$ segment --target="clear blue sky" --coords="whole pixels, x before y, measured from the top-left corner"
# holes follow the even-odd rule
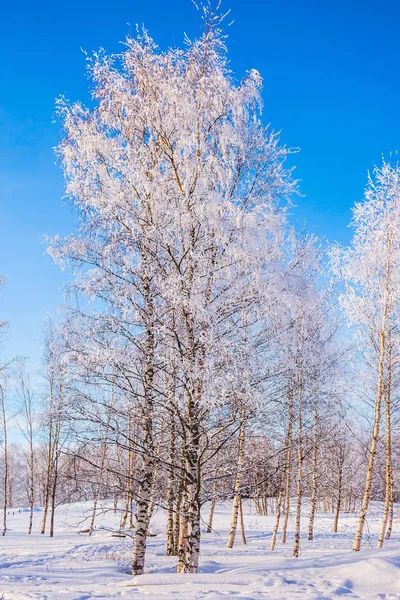
[[[351,205],[362,196],[367,171],[385,155],[400,148],[399,3],[395,1],[224,0],[235,22],[228,30],[231,67],[239,79],[248,68],[258,68],[264,79],[265,120],[282,131],[284,143],[302,148],[295,159],[304,197],[298,199],[293,219],[302,224],[305,219],[309,229],[332,240],[347,241]],[[87,92],[84,57],[79,48],[91,51],[103,46],[109,52],[117,51],[126,34],[134,31],[135,23],[144,23],[160,47],[181,44],[184,30],[193,37],[199,26],[199,15],[190,0],[146,0],[116,1],[94,0],[55,2],[24,0],[12,2],[3,2],[0,27],[1,65],[0,94],[0,272],[6,275],[8,283],[0,301],[0,317],[8,319],[11,325],[7,354],[31,355],[33,366],[38,364],[40,326],[43,318],[61,303],[61,287],[67,279],[44,253],[43,234],[67,233],[74,228],[74,217],[70,208],[62,204],[63,184],[60,169],[55,163],[52,149],[59,137],[59,125],[53,123],[55,97],[63,93],[71,100],[86,100]]]

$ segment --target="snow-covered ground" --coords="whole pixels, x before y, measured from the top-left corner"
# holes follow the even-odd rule
[[[128,574],[130,560],[131,540],[112,538],[109,532],[97,530],[90,539],[87,534],[77,534],[85,525],[83,521],[90,511],[90,504],[68,504],[58,509],[56,520],[56,533],[53,539],[38,534],[42,513],[36,512],[34,519],[34,534],[27,536],[28,513],[15,511],[9,517],[9,530],[6,537],[0,538],[0,598],[6,600],[50,599],[81,600],[108,598],[127,598],[157,600],[220,600],[227,597],[239,600],[262,599],[281,600],[292,599],[323,600],[345,598],[389,599],[400,598],[400,524],[395,523],[392,539],[386,542],[382,551],[375,548],[380,520],[381,506],[372,507],[362,552],[356,553],[351,551],[356,519],[354,515],[342,515],[339,534],[331,534],[333,519],[331,515],[317,515],[314,542],[302,541],[301,558],[291,559],[292,534],[285,546],[278,543],[275,553],[269,553],[269,548],[274,516],[260,517],[250,503],[245,505],[246,547],[241,543],[240,534],[233,549],[229,550],[225,547],[230,517],[230,504],[221,505],[215,513],[215,533],[209,534],[203,533],[200,571],[198,575],[175,575],[175,558],[165,557],[165,517],[161,510],[155,514],[152,530],[157,536],[149,538],[145,576],[133,578]],[[97,525],[117,526],[118,519],[110,510],[97,519]],[[306,526],[306,509],[303,520]]]

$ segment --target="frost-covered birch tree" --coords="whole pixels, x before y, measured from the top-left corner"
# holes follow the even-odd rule
[[[341,302],[350,323],[354,328],[362,358],[369,363],[369,369],[373,376],[371,389],[375,396],[372,402],[373,416],[368,462],[363,498],[353,547],[356,551],[360,550],[370,499],[378,443],[380,436],[382,405],[386,408],[386,496],[383,532],[386,528],[391,495],[391,453],[390,392],[391,354],[395,336],[398,336],[398,324],[400,301],[399,269],[400,265],[400,166],[383,161],[382,167],[376,167],[369,177],[363,201],[356,204],[353,213],[352,225],[354,232],[350,247],[346,249],[337,248],[332,251],[333,266],[336,273],[344,282],[344,290],[341,298]],[[380,546],[383,541],[382,533]]]
[[[231,383],[241,370],[226,368],[241,338],[237,326],[244,309],[257,321],[265,312],[264,304],[272,303],[277,261],[281,259],[284,204],[295,185],[284,166],[287,150],[279,145],[277,136],[261,123],[261,76],[250,70],[242,82],[236,85],[228,67],[224,37],[220,29],[220,18],[204,9],[205,28],[198,40],[187,40],[184,49],[159,50],[146,31],[139,32],[136,39],[127,39],[125,50],[116,57],[100,52],[87,61],[94,88],[94,108],[86,108],[80,103],[59,102],[59,111],[64,127],[64,137],[58,149],[66,179],[66,192],[80,213],[80,227],[73,236],[53,240],[50,252],[58,262],[71,264],[77,272],[69,291],[88,300],[70,308],[69,323],[77,322],[84,336],[78,351],[70,350],[76,365],[94,373],[129,390],[135,410],[139,411],[141,472],[137,478],[135,531],[132,573],[143,573],[156,453],[153,426],[157,414],[167,406],[177,412],[182,439],[179,472],[183,480],[179,564],[182,572],[196,572],[200,547],[201,465],[209,446],[212,417],[220,402],[237,405]],[[167,400],[162,388],[164,376],[177,380],[174,402]]]

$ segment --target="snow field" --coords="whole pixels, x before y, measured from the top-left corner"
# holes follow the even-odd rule
[[[131,540],[114,538],[110,532],[99,529],[91,537],[77,532],[85,527],[91,508],[91,503],[76,503],[57,508],[55,538],[41,536],[39,532],[41,512],[34,513],[34,534],[27,536],[28,513],[10,510],[8,534],[0,540],[0,598],[7,600],[84,600],[106,598],[125,598],[157,600],[221,600],[228,597],[237,600],[255,600],[267,598],[271,600],[333,600],[341,597],[388,600],[400,597],[400,524],[395,522],[392,537],[380,551],[375,548],[380,524],[381,506],[373,504],[362,551],[357,553],[351,551],[356,521],[356,515],[342,514],[338,534],[332,534],[333,515],[317,514],[314,542],[303,540],[300,559],[291,559],[293,519],[289,522],[289,539],[285,546],[278,541],[275,553],[268,551],[275,516],[258,516],[252,503],[245,504],[245,521],[248,543],[244,547],[238,534],[234,549],[226,549],[230,517],[230,503],[217,506],[214,523],[215,531],[211,534],[202,533],[200,573],[193,575],[176,575],[175,570],[176,558],[165,556],[165,514],[159,509],[154,516],[151,530],[158,536],[149,538],[145,575],[133,578],[129,575]],[[105,502],[96,522],[98,526],[117,527],[119,519]],[[303,518],[306,524],[307,509],[305,505]],[[203,520],[207,515],[207,505],[203,512]]]

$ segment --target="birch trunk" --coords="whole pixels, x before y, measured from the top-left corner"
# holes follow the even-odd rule
[[[149,526],[149,510],[154,462],[152,455],[146,454],[143,458],[138,496],[136,502],[137,507],[136,512],[136,520],[132,562],[132,575],[139,575],[143,573],[145,560],[146,544]],[[150,448],[151,428],[149,414],[150,410],[146,412],[144,429],[146,449]]]
[[[299,556],[300,548],[301,509],[302,505],[302,487],[303,465],[304,456],[303,455],[303,418],[302,414],[303,406],[303,357],[302,353],[303,349],[304,333],[304,324],[303,309],[300,305],[300,326],[299,339],[300,345],[299,368],[298,397],[298,431],[297,442],[298,446],[297,453],[298,457],[297,478],[297,493],[296,516],[294,542],[293,557],[297,558]]]
[[[7,526],[7,501],[8,479],[9,472],[8,457],[7,427],[7,420],[5,408],[5,404],[4,391],[0,385],[0,397],[2,418],[3,432],[3,458],[4,464],[3,487],[3,523],[2,536],[6,536]]]
[[[242,542],[245,546],[247,543],[247,542],[245,534],[244,524],[243,509],[243,505],[241,495],[240,497],[239,511],[240,513],[240,522],[241,530]]]
[[[261,510],[259,498],[258,491],[258,487],[256,484],[256,490],[255,495],[256,493],[254,500],[255,501],[256,513],[259,515],[261,515]]]
[[[56,456],[54,465],[53,476],[51,495],[51,499],[50,522],[50,529],[49,536],[54,538],[54,524],[56,504],[56,494],[58,478],[58,456]]]
[[[214,495],[211,502],[210,509],[207,524],[207,533],[211,533],[212,531],[213,519],[215,508],[216,503],[216,499]]]
[[[219,445],[219,438],[217,435],[216,442],[216,462],[214,474],[213,493],[210,508],[207,525],[207,533],[211,533],[213,524],[213,518],[216,504],[217,484],[216,485],[218,475],[219,465],[219,451],[218,453]]]
[[[227,548],[232,548],[234,544],[236,534],[238,517],[241,498],[240,497],[240,491],[242,474],[242,470],[244,454],[246,411],[244,403],[242,403],[240,418],[240,426],[238,444],[238,451],[237,466],[232,511],[231,526],[227,544]]]
[[[278,533],[281,513],[281,507],[283,496],[283,485],[279,491],[279,492],[276,505],[276,515],[272,538],[271,540],[270,551],[274,551],[276,543],[277,533]]]
[[[60,451],[59,446],[61,427],[61,404],[62,382],[60,379],[58,393],[56,418],[53,443],[53,456],[52,475],[51,498],[50,523],[50,537],[54,537],[54,522],[56,503],[56,495],[59,471],[58,473],[58,464]]]
[[[385,498],[382,522],[377,547],[382,548],[388,523],[392,496],[392,468],[391,435],[391,373],[392,369],[391,358],[391,330],[389,329],[387,340],[387,379],[385,389],[385,405],[386,427],[385,469]]]
[[[301,398],[299,399],[298,416],[298,457],[297,480],[297,497],[296,512],[295,533],[294,542],[293,557],[298,557],[300,549],[300,535],[301,517],[302,495],[302,484],[303,462],[302,433],[302,415]]]
[[[53,418],[52,411],[50,411],[49,424],[47,460],[46,479],[44,497],[44,504],[43,515],[41,525],[41,529],[40,533],[45,535],[47,516],[48,512],[50,495],[52,475],[53,457]],[[49,393],[52,395],[52,392]]]
[[[168,486],[167,491],[167,524],[166,535],[167,551],[166,549],[167,556],[171,556],[175,555],[174,522],[174,510],[175,474],[174,470],[175,450],[175,426],[174,415],[171,409],[170,420],[169,454]]]
[[[338,524],[340,511],[341,507],[342,497],[342,483],[343,467],[345,456],[341,455],[339,459],[340,460],[338,474],[338,479],[337,498],[335,512],[334,524],[333,529],[333,533],[338,533]]]
[[[389,286],[390,258],[391,246],[391,238],[389,235],[387,247],[387,258],[385,271],[384,292],[384,300],[381,329],[379,338],[380,348],[378,367],[377,395],[375,400],[374,419],[372,435],[370,447],[367,473],[363,499],[353,546],[353,551],[359,551],[361,547],[361,543],[369,504],[373,472],[380,427],[382,397],[384,389],[385,346],[385,340],[387,321]]]
[[[284,496],[285,482],[287,477],[287,473],[290,463],[291,455],[290,457],[289,449],[291,444],[292,428],[292,419],[290,413],[289,418],[287,431],[286,438],[286,450],[282,474],[282,479],[276,503],[276,515],[272,538],[271,540],[270,551],[274,551],[280,522],[282,505],[283,497]],[[287,520],[286,523],[287,526]]]
[[[389,514],[387,531],[385,537],[386,539],[390,539],[392,531],[394,514],[394,509],[393,488],[393,476],[391,472],[391,478],[390,495]]]
[[[286,543],[287,533],[287,529],[290,507],[291,478],[292,441],[293,421],[293,390],[290,386],[289,392],[288,423],[287,439],[286,468],[285,494],[284,513],[284,518],[282,532],[282,543]]]
[[[199,501],[200,483],[198,457],[199,457],[199,432],[197,418],[191,423],[191,428],[188,438],[188,445],[185,454],[185,469],[186,473],[185,486],[185,497],[181,540],[179,557],[178,572],[191,573],[197,573],[200,551],[200,506]],[[193,414],[197,415],[197,411],[189,406],[189,414]],[[191,419],[187,420],[190,424]]]
[[[31,422],[29,435],[30,439],[29,442],[30,446],[29,453],[29,494],[30,510],[29,521],[28,534],[32,533],[33,520],[34,506],[34,458],[33,437],[32,424]]]
[[[179,552],[180,536],[180,525],[182,509],[183,491],[183,480],[181,477],[178,484],[175,501],[175,505],[173,525],[173,539],[174,543],[173,554],[174,556],[178,556]]]
[[[188,540],[188,530],[189,524],[188,509],[186,497],[186,491],[184,491],[181,503],[179,519],[179,527],[178,550],[178,557],[177,572],[180,573],[184,571],[184,564],[185,556],[187,552]]]
[[[200,507],[198,499],[198,482],[192,480],[189,489],[191,500],[189,506],[188,533],[188,543],[186,547],[183,572],[188,573],[197,573],[200,553]]]
[[[154,312],[150,286],[150,278],[147,272],[147,254],[143,260],[143,282],[146,311],[146,332],[144,378],[144,404],[142,418],[143,439],[142,444],[144,451],[138,489],[138,496],[136,502],[136,521],[132,560],[132,575],[141,575],[144,570],[147,537],[149,525],[149,506],[151,498],[154,464],[153,417],[154,408],[153,391],[155,339],[153,322]]]
[[[313,435],[312,456],[311,479],[311,495],[310,504],[309,521],[307,538],[309,541],[313,540],[314,521],[315,517],[317,498],[317,434],[318,420],[317,397],[317,386],[315,380],[314,385],[313,412],[314,412]]]

